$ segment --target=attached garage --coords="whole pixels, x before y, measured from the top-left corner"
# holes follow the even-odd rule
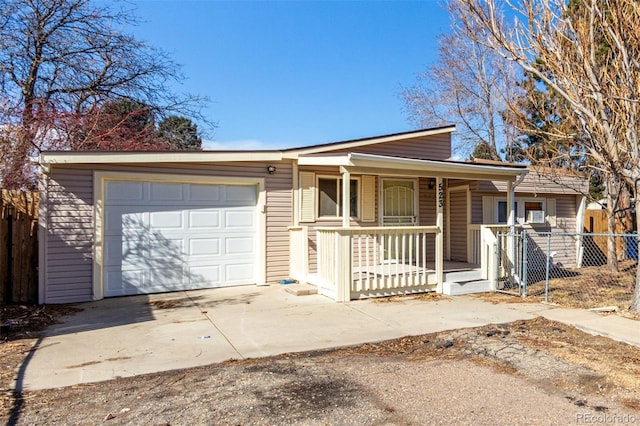
[[[105,297],[264,283],[263,252],[263,228],[260,211],[260,182],[226,181],[215,182],[208,178],[201,182],[185,181],[167,181],[149,179],[141,176],[136,179],[124,177],[112,173],[95,176],[98,197],[96,216],[96,253],[94,269],[94,296]]]

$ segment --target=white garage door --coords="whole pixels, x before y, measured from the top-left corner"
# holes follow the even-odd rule
[[[166,183],[129,181],[106,181],[104,190],[103,255],[104,297],[248,284],[256,283],[257,237],[257,187],[249,185]]]

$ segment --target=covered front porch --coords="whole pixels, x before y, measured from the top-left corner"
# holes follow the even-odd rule
[[[353,226],[353,207],[346,203],[341,204],[341,226],[316,226],[299,223],[299,216],[290,228],[290,276],[299,281],[315,285],[320,293],[341,302],[354,299],[433,291],[446,294],[459,294],[495,290],[495,240],[498,232],[509,230],[514,224],[513,204],[515,187],[527,171],[520,167],[412,159],[365,154],[350,153],[343,156],[317,157],[302,157],[297,160],[301,166],[325,166],[329,164],[339,167],[341,178],[341,200],[351,200],[352,176],[375,176],[378,182],[378,212],[375,226]],[[508,223],[503,225],[472,223],[469,195],[465,195],[464,209],[455,205],[454,196],[461,181],[504,180],[508,188]],[[394,209],[385,203],[393,204],[395,195],[382,185],[383,179],[427,179],[428,185],[422,192],[432,191],[432,205],[425,202],[428,197],[421,197],[420,202],[411,198],[411,202],[418,206],[413,217],[405,212],[392,214]],[[309,262],[312,249],[314,261]],[[448,184],[455,181],[456,187]]]

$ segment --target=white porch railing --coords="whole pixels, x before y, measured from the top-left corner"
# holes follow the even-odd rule
[[[478,265],[482,263],[481,261],[482,257],[481,246],[482,239],[481,234],[481,224],[467,224],[467,259],[468,263],[474,264]]]
[[[479,244],[480,262],[482,273],[482,278],[490,281],[495,284],[497,278],[496,276],[495,266],[497,263],[496,252],[497,236],[498,232],[505,232],[509,230],[509,226],[500,224],[501,225],[480,225],[480,236],[479,240],[474,240],[475,244]]]
[[[436,271],[428,266],[428,260],[434,261],[428,250],[434,250],[435,236],[439,231],[435,226],[423,227],[403,226],[388,227],[316,228],[317,236],[317,259],[318,273],[317,282],[320,292],[334,297],[337,301],[347,301],[360,295],[381,295],[405,293],[436,285]]]
[[[308,254],[308,228],[305,226],[289,226],[290,245],[289,250],[290,277],[301,282],[306,282],[309,269],[308,262],[309,257]]]

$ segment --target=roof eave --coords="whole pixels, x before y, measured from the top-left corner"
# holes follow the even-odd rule
[[[228,162],[275,161],[283,160],[282,151],[266,151],[258,152],[236,151],[217,152],[213,151],[173,152],[169,151],[161,152],[68,152],[55,152],[51,151],[40,153],[40,163],[49,165],[56,164],[124,164],[155,163],[195,163]]]

